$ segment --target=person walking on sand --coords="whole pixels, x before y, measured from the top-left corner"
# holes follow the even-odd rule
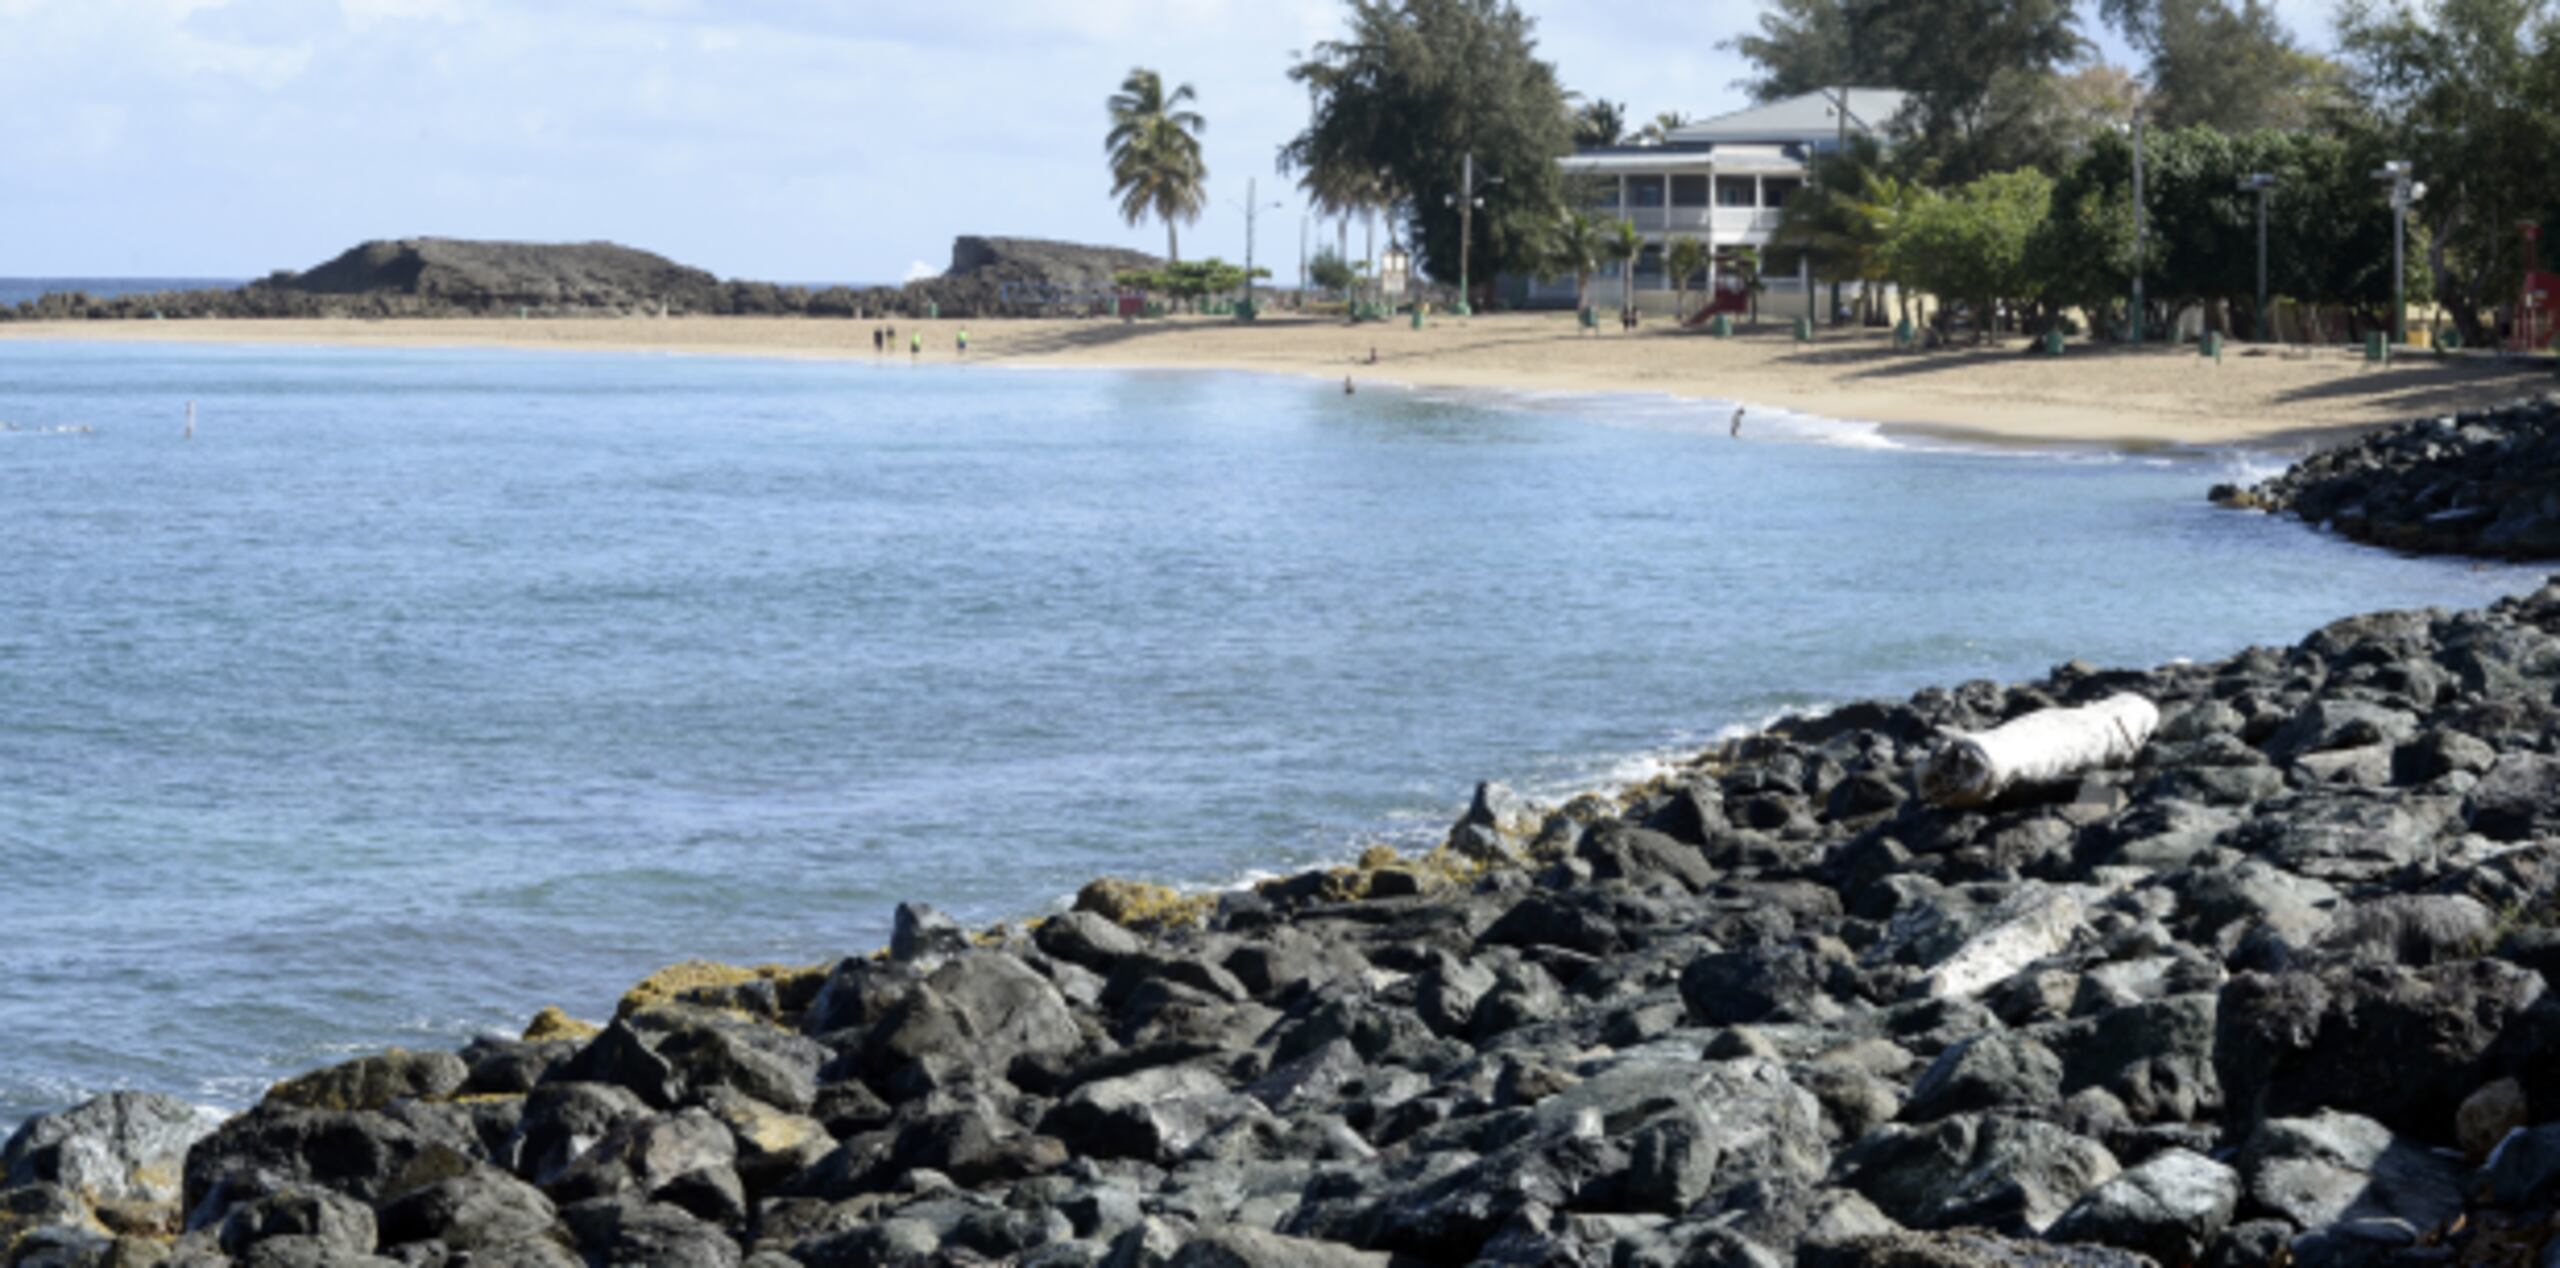
[[[881,327],[875,326],[873,333],[873,337],[875,356],[885,352],[886,341],[885,336]]]
[[[968,329],[964,326],[957,331],[956,342],[958,354],[965,356],[968,350],[969,338]]]
[[[911,335],[910,344],[911,361],[919,359],[921,354],[923,341],[921,332],[919,331]]]

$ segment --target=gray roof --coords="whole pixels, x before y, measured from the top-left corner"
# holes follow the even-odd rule
[[[1836,89],[1814,92],[1691,123],[1670,133],[1667,139],[1672,144],[1707,142],[1754,142],[1770,144],[1829,138],[1840,128],[1833,107],[1844,91]],[[1849,108],[1849,130],[1880,134],[1902,107],[1909,94],[1895,89],[1853,87],[1845,90]]]

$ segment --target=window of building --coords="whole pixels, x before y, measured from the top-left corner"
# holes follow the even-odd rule
[[[1658,245],[1647,245],[1638,256],[1636,262],[1636,275],[1639,280],[1660,279],[1664,273],[1664,260],[1663,249]]]
[[[1627,178],[1627,201],[1630,208],[1657,209],[1665,205],[1665,178],[1658,175],[1632,176]]]
[[[1708,177],[1704,175],[1679,175],[1672,178],[1672,205],[1681,208],[1700,208],[1709,205]]]
[[[1754,207],[1756,194],[1754,177],[1721,176],[1716,178],[1716,205],[1720,207],[1746,209]]]
[[[1787,200],[1803,184],[1800,180],[1789,178],[1767,180],[1763,182],[1761,206],[1770,209],[1782,209]]]

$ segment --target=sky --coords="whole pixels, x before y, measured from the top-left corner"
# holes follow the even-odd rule
[[[1256,262],[1295,278],[1304,207],[1274,154],[1307,120],[1307,97],[1284,73],[1300,52],[1341,31],[1340,0],[186,0],[0,0],[0,78],[10,97],[0,128],[0,276],[251,276],[312,266],[365,239],[419,236],[622,242],[733,278],[886,283],[946,267],[958,233],[1045,237],[1163,251],[1163,226],[1120,220],[1103,158],[1104,99],[1140,64],[1198,89],[1209,177],[1210,209],[1183,232],[1184,256],[1245,257],[1248,185],[1257,205]],[[1521,0],[1568,89],[1625,103],[1639,121],[1669,109],[1700,117],[1742,107],[1743,62],[1718,44],[1757,24],[1759,0]],[[2325,38],[2327,0],[2278,0],[2285,18],[2311,43]],[[2128,62],[2121,42],[2105,37],[2101,53]]]

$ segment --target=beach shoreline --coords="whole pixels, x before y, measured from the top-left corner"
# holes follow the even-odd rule
[[[899,340],[924,335],[923,363],[1102,369],[1251,371],[1414,387],[1578,394],[1655,394],[1878,425],[1890,433],[1970,443],[2130,450],[2231,449],[2299,451],[2418,416],[2488,407],[2549,384],[2540,363],[2416,360],[2369,368],[2346,349],[2239,351],[2214,364],[2185,350],[2076,347],[2060,359],[2026,355],[2014,339],[2004,348],[1898,352],[1883,331],[1831,331],[1800,345],[1774,320],[1725,340],[1659,326],[1630,335],[1580,335],[1566,314],[1508,314],[1371,325],[1281,315],[1250,324],[1203,317],[1132,323],[1098,319],[899,320]],[[0,342],[39,340],[190,342],[358,347],[474,347],[892,362],[911,359],[901,348],[871,349],[870,332],[890,321],[744,316],[663,318],[221,319],[163,322],[0,322]],[[961,329],[971,334],[965,359],[955,348]]]

